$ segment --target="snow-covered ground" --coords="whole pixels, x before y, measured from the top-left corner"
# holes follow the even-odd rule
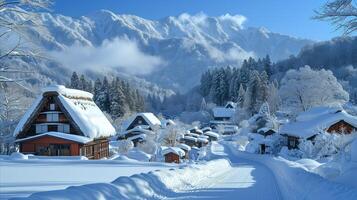
[[[178,167],[175,165],[160,163],[131,162],[112,160],[57,160],[53,159],[49,160],[44,159],[38,160],[0,160],[0,199],[7,199],[13,197],[18,197],[27,196],[35,192],[54,190],[62,189],[71,186],[102,182],[104,183],[108,183],[121,176],[128,176],[139,173],[152,171],[154,170]]]
[[[1,161],[1,195],[5,198],[21,196],[25,196],[38,190],[47,192],[32,193],[29,199],[141,199],[258,199],[357,199],[357,188],[331,181],[308,171],[318,165],[310,160],[302,160],[298,162],[289,161],[283,158],[249,153],[238,151],[233,142],[226,141],[212,142],[208,149],[205,162],[176,165],[171,164],[105,160],[96,161],[80,160],[58,160],[54,161],[38,160]]]

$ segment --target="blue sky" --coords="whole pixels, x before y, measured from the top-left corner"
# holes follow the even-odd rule
[[[131,14],[150,19],[159,19],[171,15],[176,16],[182,13],[196,14],[202,12],[210,16],[217,16],[229,13],[233,15],[237,14],[244,15],[247,19],[245,26],[248,27],[252,26],[257,27],[263,26],[272,31],[301,38],[306,38],[316,40],[326,40],[340,35],[342,33],[334,31],[334,28],[327,22],[316,21],[311,19],[314,14],[313,10],[320,8],[327,0],[89,0],[56,0],[53,8],[53,12],[76,17],[92,13],[100,9],[107,9],[119,14]]]

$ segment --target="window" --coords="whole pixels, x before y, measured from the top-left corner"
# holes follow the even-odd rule
[[[48,132],[47,125],[37,124],[36,125],[36,134],[38,134]]]
[[[70,128],[68,124],[61,124],[59,125],[58,126],[57,132],[58,130],[58,132],[69,133],[70,132]]]
[[[59,121],[59,114],[57,113],[47,113],[46,115],[47,117],[47,121],[50,122],[55,122]]]
[[[55,110],[55,104],[50,104],[50,110],[53,110],[51,111]]]

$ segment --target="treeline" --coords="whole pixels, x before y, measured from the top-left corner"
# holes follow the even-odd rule
[[[140,112],[144,110],[145,105],[145,101],[143,97],[139,94],[138,90],[131,87],[128,82],[119,79],[118,77],[110,81],[105,77],[102,79],[98,79],[94,82],[86,78],[83,74],[79,77],[77,73],[73,72],[70,82],[68,87],[75,89],[80,89],[94,94],[93,98],[95,102],[101,110],[106,112],[111,115],[113,119],[124,116],[125,113],[132,112]]]
[[[241,68],[234,68],[228,67],[209,70],[201,76],[200,93],[208,102],[212,102],[222,106],[228,101],[233,101],[238,103],[241,108],[242,108],[250,115],[258,112],[260,107],[265,102],[267,102],[273,111],[279,105],[278,88],[277,81],[270,81],[271,77],[274,73],[269,56],[264,57],[266,58],[256,60],[252,58],[244,61]]]

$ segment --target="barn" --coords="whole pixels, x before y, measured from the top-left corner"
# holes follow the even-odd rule
[[[19,146],[20,153],[48,156],[85,156],[91,159],[98,159],[109,156],[109,150],[108,137],[115,134],[115,129],[95,103],[94,103],[92,94],[87,92],[68,88],[61,85],[56,85],[44,89],[42,93],[27,111],[19,122],[14,132],[15,141]]]
[[[288,149],[297,148],[299,143],[299,139],[313,140],[316,135],[321,131],[325,131],[332,134],[350,134],[357,130],[357,117],[349,114],[344,110],[340,108],[320,107],[316,107],[302,113],[297,117],[295,122],[288,123],[283,125],[280,130],[280,134],[287,137]]]

